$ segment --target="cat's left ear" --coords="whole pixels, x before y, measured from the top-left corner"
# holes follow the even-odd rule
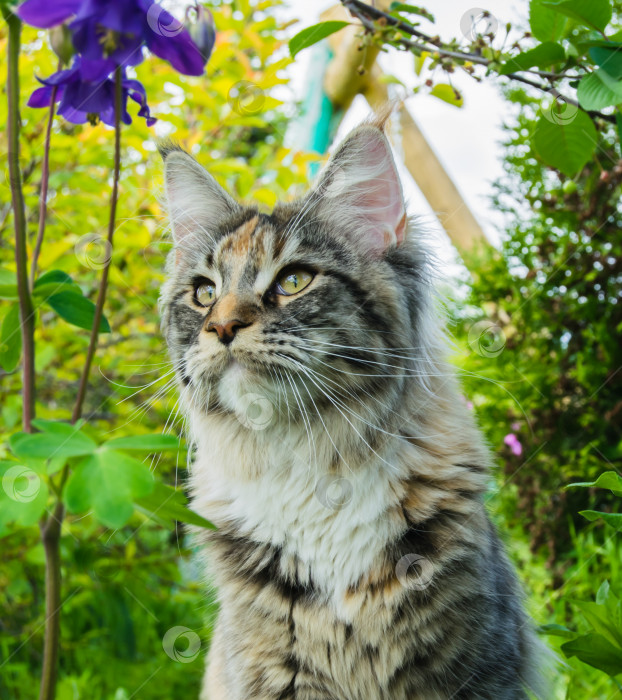
[[[166,204],[172,228],[174,242],[178,249],[189,249],[211,240],[220,225],[240,210],[239,205],[193,157],[172,143],[164,142],[158,146],[164,162]]]
[[[389,143],[382,129],[374,125],[363,125],[351,133],[332,156],[322,174],[315,190],[311,192],[310,197],[318,197],[318,211],[337,232],[346,235],[366,252],[381,256],[388,248],[400,245],[406,236],[407,216],[401,184]]]

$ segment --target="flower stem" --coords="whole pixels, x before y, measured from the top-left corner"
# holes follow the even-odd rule
[[[46,564],[45,577],[45,610],[46,614],[45,623],[43,665],[39,696],[39,700],[54,700],[56,692],[56,685],[58,666],[60,631],[61,586],[60,535],[64,509],[60,499],[56,505],[54,510],[45,520],[40,523],[40,530],[44,551]]]
[[[14,217],[15,243],[15,255],[23,353],[22,376],[22,423],[24,431],[31,432],[35,408],[34,339],[34,311],[28,283],[25,206],[22,189],[22,180],[19,159],[19,132],[20,128],[19,105],[19,60],[21,33],[21,20],[3,3],[2,12],[8,27],[8,71],[7,82],[8,104],[8,118],[7,122],[9,175]]]
[[[55,102],[58,88],[55,84],[52,89],[48,120],[46,129],[44,145],[44,152],[42,164],[41,185],[40,193],[38,231],[32,258],[30,276],[30,289],[32,290],[36,276],[38,260],[42,246],[45,230],[47,210],[47,200],[49,180],[49,157],[50,151],[51,135],[55,111]],[[59,64],[59,71],[62,64]]]
[[[91,366],[97,346],[100,322],[102,317],[107,289],[109,270],[112,257],[111,253],[116,220],[116,211],[120,170],[121,150],[121,121],[122,99],[122,69],[117,67],[115,73],[115,135],[113,184],[110,202],[110,209],[107,239],[110,253],[103,268],[96,305],[89,345],[72,416],[72,422],[76,422],[81,417]]]

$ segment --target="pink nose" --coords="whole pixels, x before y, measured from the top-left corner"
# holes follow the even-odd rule
[[[226,345],[232,341],[238,329],[250,325],[250,323],[246,323],[238,319],[234,319],[222,322],[209,322],[207,326],[207,331],[215,331],[217,334],[220,341]]]

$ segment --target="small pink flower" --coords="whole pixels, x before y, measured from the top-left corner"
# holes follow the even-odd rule
[[[520,456],[523,450],[522,446],[517,436],[513,433],[508,433],[504,438],[504,442],[510,449],[515,456]]]
[[[511,428],[513,432],[516,432],[520,430],[521,424],[518,422],[514,422],[511,424]]]
[[[468,401],[467,400],[466,405],[469,410],[473,410],[474,406],[472,401]]]

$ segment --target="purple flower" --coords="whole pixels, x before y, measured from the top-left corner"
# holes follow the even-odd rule
[[[523,451],[522,445],[519,440],[517,436],[513,433],[508,433],[504,438],[504,442],[510,449],[515,456],[520,456]]]
[[[109,59],[116,65],[136,65],[143,60],[143,46],[147,47],[151,52],[169,62],[178,72],[189,75],[202,75],[204,68],[205,60],[184,26],[154,0],[26,0],[17,10],[17,14],[26,23],[39,28],[49,28],[73,18],[69,25],[76,50],[85,58],[92,61]]]
[[[139,115],[145,117],[149,126],[157,121],[150,116],[145,89],[139,81],[126,78],[125,67],[138,65],[143,60],[145,46],[154,54],[168,61],[178,72],[189,75],[201,75],[214,43],[213,23],[202,30],[200,47],[196,45],[185,27],[154,0],[27,0],[17,9],[17,13],[24,22],[40,28],[49,28],[68,21],[67,25],[76,54],[71,68],[58,71],[46,79],[39,79],[44,87],[35,90],[27,103],[36,108],[50,105],[54,86],[56,86],[56,101],[60,100],[59,114],[72,123],[91,121],[98,117],[107,124],[114,124],[114,74],[117,67],[121,67],[123,78],[123,99],[122,122],[132,123],[126,107],[128,97],[140,104]],[[197,9],[198,21],[205,17]]]
[[[28,105],[34,107],[46,107],[51,103],[53,89],[56,85],[57,90],[55,100],[60,102],[58,113],[68,121],[74,123],[85,123],[99,117],[104,123],[113,126],[115,118],[115,89],[114,80],[106,71],[102,74],[102,68],[95,66],[84,66],[85,62],[77,55],[70,69],[58,71],[47,79],[39,79],[43,86],[32,93]],[[139,81],[127,78],[122,68],[122,102],[121,119],[123,123],[131,124],[131,118],[127,111],[127,101],[128,97],[140,105],[139,116],[145,117],[149,127],[156,121],[150,114],[146,99],[145,89]],[[91,75],[92,79],[86,77]]]

